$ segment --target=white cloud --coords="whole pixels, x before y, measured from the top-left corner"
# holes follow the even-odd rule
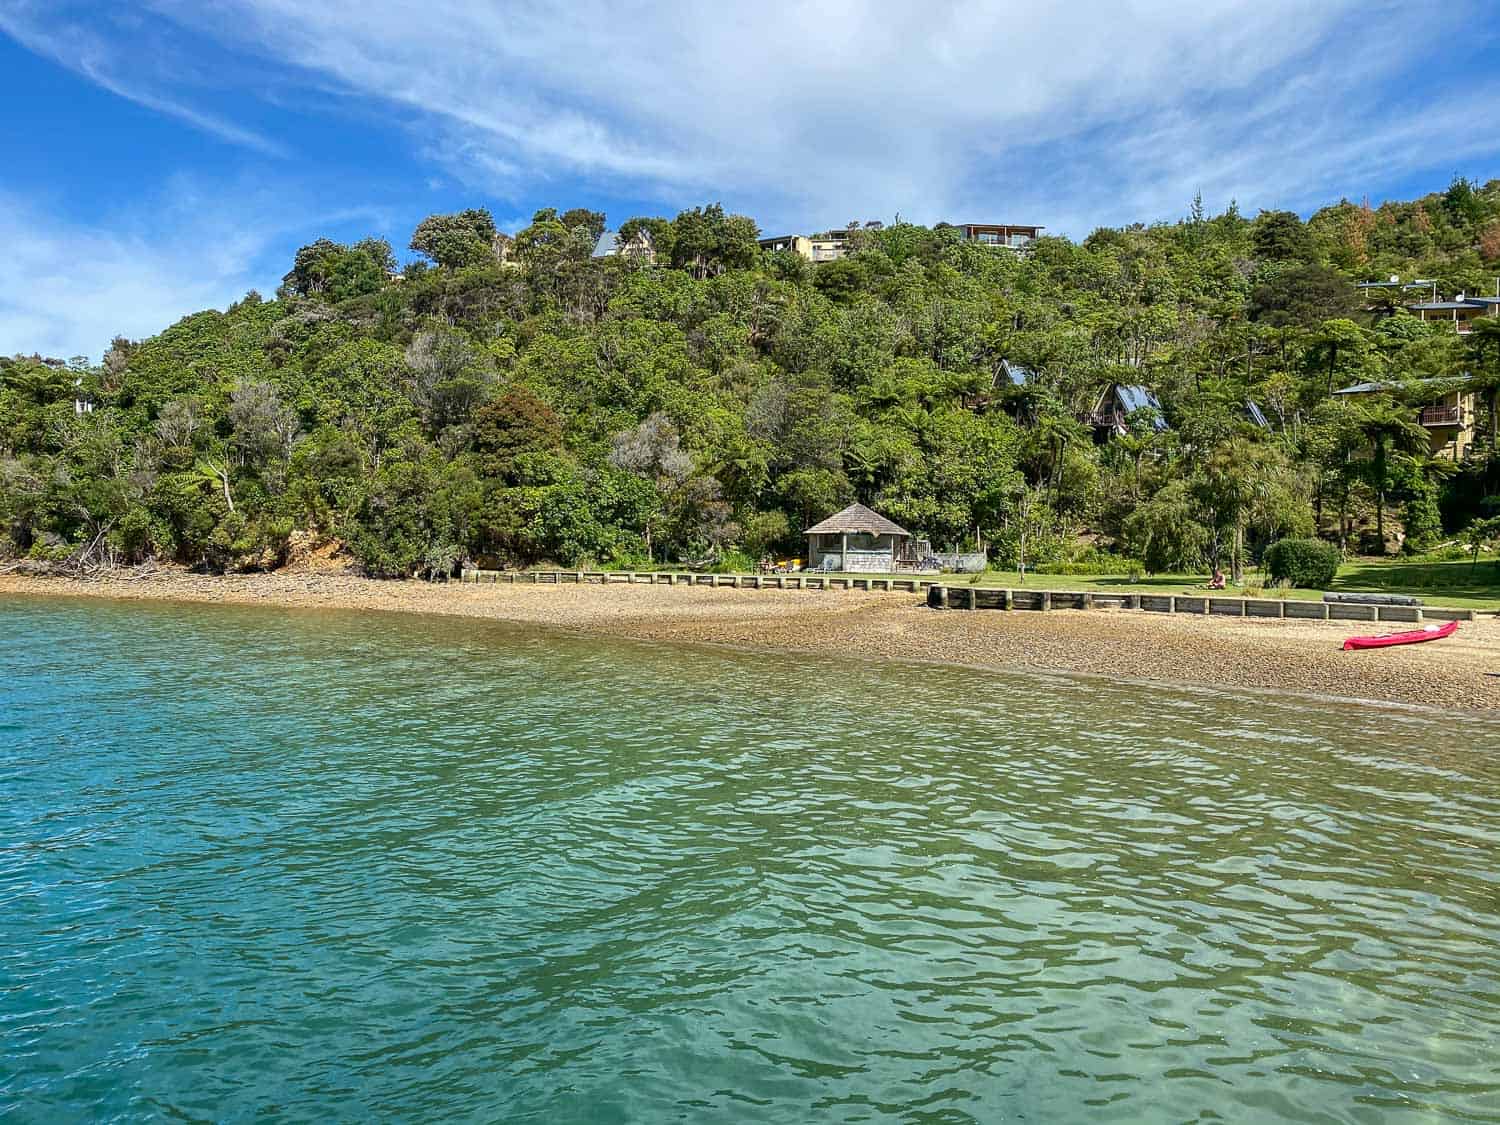
[[[1345,193],[1355,198],[1415,171],[1444,176],[1500,154],[1500,140],[1476,109],[1500,94],[1500,75],[1449,68],[1451,26],[1480,20],[1483,11],[1459,0],[1440,22],[1386,0],[1224,0],[1208,5],[1156,0],[1076,0],[1066,6],[959,0],[924,7],[873,1],[718,0],[715,4],[541,0],[503,7],[456,0],[220,0],[155,0],[104,10],[64,0],[0,0],[0,31],[111,91],[255,152],[280,153],[280,144],[224,116],[238,99],[411,132],[410,149],[439,175],[413,178],[437,191],[449,180],[505,197],[508,229],[541,198],[565,206],[606,195],[658,200],[663,211],[716,198],[772,227],[803,228],[865,217],[1036,222],[1079,236],[1098,224],[1176,217],[1199,189],[1211,207],[1308,207]],[[178,184],[164,207],[138,200],[128,215],[69,220],[0,196],[0,351],[100,352],[114,333],[148,334],[191,310],[235,300],[249,287],[274,285],[290,246],[340,218],[296,203],[355,190],[337,168],[280,161],[267,189],[195,194]],[[407,228],[414,217],[365,214],[375,230]]]
[[[82,353],[98,358],[117,333],[136,338],[158,332],[191,311],[224,306],[267,278],[257,275],[257,262],[269,234],[225,234],[237,228],[222,224],[223,216],[178,206],[159,216],[163,222],[85,226],[69,223],[16,200],[0,197],[0,242],[7,250],[0,258],[0,354],[34,351],[63,358]]]
[[[718,197],[767,221],[833,221],[899,211],[913,219],[1008,217],[1074,227],[1182,211],[1196,187],[1218,198],[1277,206],[1276,192],[1323,189],[1348,168],[1375,169],[1374,154],[1385,153],[1387,171],[1441,152],[1496,152],[1500,144],[1456,115],[1389,113],[1375,92],[1447,36],[1447,27],[1373,0],[1222,0],[1214,5],[1093,0],[1030,6],[981,0],[924,6],[843,1],[813,5],[784,0],[646,5],[596,1],[491,7],[458,0],[429,0],[421,5],[353,0],[232,0],[208,10],[188,0],[156,0],[170,17],[348,91],[410,112],[423,149],[439,157],[457,179],[516,198],[548,182],[583,180],[678,202]]]
[[[390,230],[392,218],[384,208],[329,208],[310,203],[304,191],[174,177],[168,178],[159,195],[87,222],[72,220],[27,200],[0,193],[0,349],[0,355],[37,352],[65,359],[80,353],[98,359],[116,334],[139,338],[159,332],[188,314],[208,308],[222,309],[254,288],[269,297],[289,267],[295,246],[343,226],[357,232]]]
[[[230,143],[271,156],[288,156],[287,150],[277,142],[215,114],[192,107],[154,88],[164,83],[159,77],[155,84],[140,78],[142,49],[148,58],[154,57],[150,43],[123,50],[99,31],[97,15],[73,20],[59,5],[31,0],[0,0],[0,32],[6,33],[28,49],[84,77],[117,96],[182,121],[203,132]]]

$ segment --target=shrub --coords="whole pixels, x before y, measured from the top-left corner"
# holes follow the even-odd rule
[[[731,549],[723,552],[716,564],[711,567],[712,571],[719,573],[754,573],[757,567],[757,561],[741,550]]]
[[[1141,560],[1101,552],[1091,553],[1070,561],[1039,564],[1035,569],[1035,573],[1076,576],[1110,576],[1141,572],[1144,565]]]
[[[1263,568],[1274,582],[1286,582],[1295,587],[1312,588],[1326,588],[1332,583],[1341,561],[1341,553],[1335,545],[1319,539],[1282,539],[1268,546],[1263,558]]]

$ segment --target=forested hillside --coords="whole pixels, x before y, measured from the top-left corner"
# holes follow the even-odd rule
[[[939,545],[983,543],[1002,565],[1121,558],[1156,571],[1249,561],[1275,537],[1319,534],[1363,552],[1427,549],[1500,510],[1493,395],[1500,386],[1500,331],[1486,326],[1461,339],[1452,326],[1370,308],[1353,283],[1393,275],[1433,279],[1440,293],[1494,294],[1500,269],[1500,184],[1457,181],[1441,194],[1375,208],[1343,202],[1302,221],[1292,212],[1206,216],[1198,205],[1178,224],[1099,230],[1080,243],[1043,237],[1026,256],[960,241],[954,229],[898,225],[855,233],[850,257],[816,266],[790,253],[762,253],[754,221],[711,207],[622,225],[650,233],[657,260],[590,256],[605,216],[545,210],[511,240],[480,210],[426,219],[411,238],[418,259],[400,269],[384,240],[303,247],[274,300],[252,293],[228,310],[195,313],[146,341],[115,340],[98,366],[21,356],[0,363],[0,552],[92,565],[157,558],[215,570],[278,566],[295,540],[338,539],[372,575],[448,572],[458,563],[602,565],[688,560],[743,565],[765,553],[799,553],[802,528],[858,498]],[[1463,462],[1431,458],[1415,411],[1432,380],[1468,377],[1479,394],[1480,434]],[[1160,401],[1166,426],[1137,410],[1123,435],[1101,439],[1086,417],[1112,382],[1147,385]],[[1391,380],[1391,392],[1348,401],[1329,391],[1365,380]],[[1257,403],[1269,426],[1254,423],[1245,403]]]

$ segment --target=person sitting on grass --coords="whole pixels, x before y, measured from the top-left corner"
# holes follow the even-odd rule
[[[1224,590],[1226,586],[1225,574],[1216,566],[1214,569],[1208,588],[1212,590]]]

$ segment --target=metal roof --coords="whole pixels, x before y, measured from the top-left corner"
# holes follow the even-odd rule
[[[1260,407],[1254,400],[1246,400],[1246,410],[1250,420],[1255,425],[1263,429],[1271,429],[1270,424]]]
[[[1169,428],[1164,419],[1161,405],[1154,394],[1146,386],[1115,383],[1107,387],[1101,395],[1095,409],[1101,411],[1112,390],[1116,395],[1124,412],[1128,414],[1138,410],[1146,410],[1152,412],[1152,425],[1156,432],[1164,432]]]
[[[1470,372],[1465,371],[1461,375],[1448,377],[1431,377],[1412,379],[1403,381],[1389,380],[1364,382],[1334,391],[1333,395],[1347,395],[1397,391],[1408,387],[1447,384],[1457,389],[1466,386],[1471,376]]]
[[[1017,364],[1013,364],[1006,360],[1002,360],[1000,364],[1000,375],[1014,387],[1022,387],[1037,381],[1037,376],[1035,371]]]
[[[808,529],[805,534],[827,534],[864,533],[909,537],[910,533],[890,520],[862,504],[855,503]]]
[[[602,232],[596,242],[591,256],[595,258],[614,256],[619,253],[619,236],[618,231],[607,231]]]
[[[1482,308],[1487,303],[1487,299],[1477,298],[1467,298],[1462,301],[1442,301],[1418,303],[1406,306],[1409,310],[1428,311],[1443,311],[1465,309]]]
[[[1117,391],[1122,404],[1127,412],[1142,409],[1161,410],[1160,403],[1149,389],[1141,385],[1133,385],[1117,384]]]

